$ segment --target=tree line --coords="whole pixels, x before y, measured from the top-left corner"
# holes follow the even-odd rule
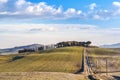
[[[74,46],[78,46],[89,47],[92,42],[90,41],[84,42],[72,41],[67,41],[65,42],[60,42],[56,44],[57,49],[58,48],[61,47]]]
[[[85,42],[71,41],[63,41],[65,42],[60,42],[52,46],[52,48],[58,48],[63,47],[74,46],[78,46],[89,47],[92,42],[90,41]],[[18,53],[31,52],[35,52],[44,50],[51,49],[51,47],[47,46],[42,46],[40,47],[36,47],[32,49],[30,48],[19,50],[18,49]]]

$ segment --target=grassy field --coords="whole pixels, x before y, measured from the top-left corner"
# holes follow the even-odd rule
[[[68,47],[64,48],[61,48],[49,50],[37,53],[25,54],[14,54],[10,55],[0,56],[0,72],[59,72],[74,73],[81,69],[81,65],[82,55],[83,48],[79,47]],[[17,60],[16,58],[17,56]]]
[[[64,73],[58,72],[60,73],[56,72],[8,72],[6,73],[5,71],[4,73],[0,73],[0,80],[90,80],[86,77],[84,77],[86,76],[82,74],[80,75],[72,74],[68,73]]]
[[[91,48],[87,50],[89,54],[94,56],[95,55],[111,55],[109,56],[116,55],[120,55],[120,48]]]
[[[97,72],[106,72],[106,65],[107,67],[107,71],[110,72],[115,72],[120,71],[120,66],[119,68],[120,64],[120,48],[91,48],[87,50],[87,51],[89,55],[89,60],[90,60],[92,64],[91,65],[94,71]]]

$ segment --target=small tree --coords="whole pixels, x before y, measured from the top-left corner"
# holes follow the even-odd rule
[[[92,42],[91,41],[87,41],[86,43],[86,47],[90,46],[90,45]]]

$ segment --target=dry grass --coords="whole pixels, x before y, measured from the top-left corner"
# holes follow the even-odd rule
[[[89,54],[94,56],[95,55],[100,55],[98,56],[102,55],[100,56],[105,55],[110,55],[111,56],[116,55],[120,55],[120,48],[89,48],[88,51]]]
[[[38,53],[28,54],[30,55],[19,54],[9,55],[2,57],[4,56],[0,56],[0,59],[2,59],[0,66],[0,72],[59,72],[74,73],[78,71],[80,68],[81,70],[81,66],[82,54],[83,48],[79,47],[65,47],[67,48],[62,48],[50,50]],[[12,61],[10,60],[15,56],[22,56],[20,55],[24,56],[23,58]]]
[[[38,53],[26,54],[17,54],[2,56],[0,56],[0,80],[88,80],[88,78],[84,76],[86,75],[80,74],[70,74],[77,72],[80,68],[81,70],[81,66],[82,54],[83,48],[79,47],[65,47],[67,48],[62,48],[50,50],[45,51]],[[12,61],[12,58],[16,56],[24,56],[23,58],[17,59]],[[61,73],[64,72],[66,73]]]
[[[120,49],[118,48],[116,49],[112,48],[108,49],[104,48],[95,48],[93,49],[88,49],[89,57],[89,59],[91,62],[92,67],[95,72],[106,72],[106,64],[107,66],[107,71],[110,72],[115,72],[120,71],[120,66],[119,68],[120,64]],[[106,62],[107,59],[107,64]]]
[[[0,73],[0,80],[89,80],[85,77],[83,76],[85,75],[79,75],[64,73],[50,72],[8,72],[10,73],[6,72],[8,73]]]

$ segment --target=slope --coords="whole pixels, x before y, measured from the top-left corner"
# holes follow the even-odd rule
[[[61,48],[49,50],[37,53],[25,54],[14,54],[10,55],[0,56],[0,72],[59,72],[74,73],[78,71],[79,69],[80,71],[81,65],[82,54],[83,48],[81,47],[68,47],[64,48]],[[14,60],[14,59],[17,55],[17,57],[20,56],[24,56],[20,58]]]

